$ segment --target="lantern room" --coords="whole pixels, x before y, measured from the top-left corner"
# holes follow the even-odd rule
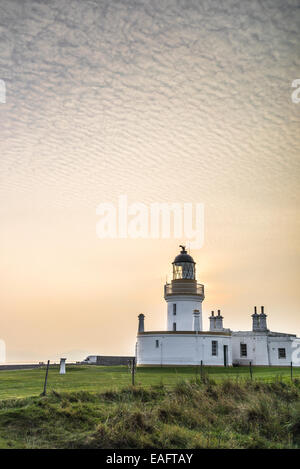
[[[195,269],[195,263],[193,259],[187,252],[185,246],[180,245],[181,251],[179,255],[177,255],[173,263],[173,280],[188,279],[195,280],[196,276]]]

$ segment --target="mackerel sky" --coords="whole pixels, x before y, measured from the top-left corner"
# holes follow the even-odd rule
[[[6,103],[0,103],[1,137],[0,141],[1,291],[0,337],[6,341],[9,361],[43,360],[66,352],[70,358],[79,358],[86,353],[132,353],[135,341],[137,314],[145,312],[147,330],[164,328],[166,320],[162,294],[164,281],[181,240],[99,240],[96,235],[96,207],[103,202],[117,203],[118,196],[125,194],[130,202],[183,202],[203,203],[205,207],[205,240],[203,248],[192,253],[197,263],[198,280],[206,285],[204,320],[211,309],[222,309],[227,328],[248,330],[253,305],[265,304],[270,329],[300,334],[299,303],[299,249],[300,105],[292,101],[292,81],[300,77],[300,2],[271,0],[257,1],[144,0],[140,1],[83,0],[33,1],[0,0],[0,77],[6,84]]]

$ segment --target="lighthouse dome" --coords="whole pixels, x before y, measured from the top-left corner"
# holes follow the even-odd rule
[[[180,254],[175,257],[174,262],[175,263],[180,263],[184,262],[195,263],[193,259],[189,254],[181,252]]]
[[[185,248],[185,246],[181,246],[180,244],[180,246],[182,249],[180,253],[175,258],[173,263],[175,264],[184,262],[195,263],[193,259],[187,252]]]

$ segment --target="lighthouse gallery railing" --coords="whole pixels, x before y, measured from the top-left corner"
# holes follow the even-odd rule
[[[173,283],[167,283],[166,285],[165,283],[164,290],[165,296],[174,294],[179,293],[178,288],[174,288],[172,284]],[[204,285],[199,283],[196,284],[195,292],[192,293],[203,296],[204,296]],[[181,294],[189,294],[192,292],[186,292],[182,291]]]

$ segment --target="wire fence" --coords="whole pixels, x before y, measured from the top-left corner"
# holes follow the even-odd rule
[[[154,386],[163,386],[167,389],[172,389],[180,382],[184,381],[211,382],[219,383],[225,380],[238,381],[261,381],[270,382],[276,380],[288,382],[300,382],[300,367],[295,367],[291,362],[289,367],[266,367],[254,366],[250,362],[248,366],[228,367],[217,367],[207,366],[201,361],[197,367],[182,367],[178,366],[168,367],[137,367],[135,360],[130,360],[127,366],[107,366],[67,364],[65,374],[60,374],[60,367],[49,362],[44,366],[32,369],[9,371],[0,371],[0,399],[15,398],[36,395],[45,395],[51,391],[60,392],[99,392],[137,386],[147,388]]]

